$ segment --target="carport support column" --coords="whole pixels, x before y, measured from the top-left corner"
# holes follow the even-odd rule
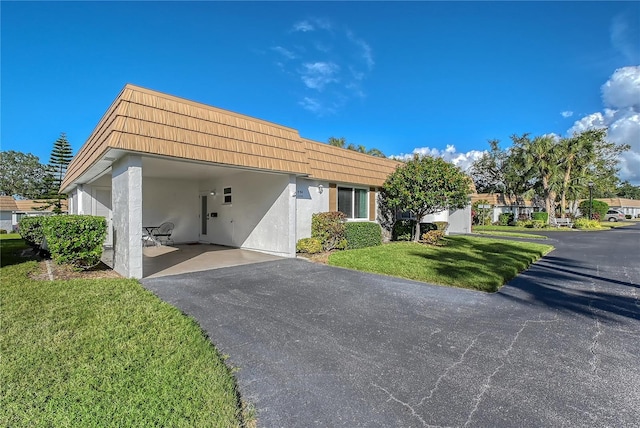
[[[114,270],[126,277],[140,279],[143,275],[142,230],[142,158],[138,155],[127,155],[112,164],[112,204],[114,252]]]
[[[288,191],[289,199],[289,210],[288,215],[289,219],[288,228],[288,257],[296,257],[297,222],[297,198],[298,194],[297,189],[297,179],[295,175],[291,174],[289,177]]]

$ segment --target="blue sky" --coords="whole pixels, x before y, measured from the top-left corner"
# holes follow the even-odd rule
[[[640,133],[640,81],[640,2],[350,2],[1,2],[1,149],[31,152],[47,163],[52,143],[64,131],[76,152],[124,85],[130,83],[296,128],[303,137],[325,142],[330,136],[345,137],[348,143],[378,148],[389,156],[417,152],[441,155],[465,167],[495,137],[508,147],[510,134],[564,134],[598,124],[612,126],[618,131],[610,136],[635,147],[623,160],[621,175],[640,185]]]

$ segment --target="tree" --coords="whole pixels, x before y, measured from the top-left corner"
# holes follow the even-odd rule
[[[48,189],[48,193],[43,196],[44,204],[41,209],[44,210],[53,207],[53,212],[57,214],[62,213],[62,200],[66,199],[66,195],[60,193],[60,188],[68,166],[73,156],[71,147],[66,137],[66,133],[61,133],[59,138],[55,142],[50,156],[50,160],[47,169],[47,174],[45,179]]]
[[[507,157],[507,153],[499,147],[499,140],[489,140],[490,150],[474,161],[470,168],[470,174],[473,180],[477,193],[505,193],[505,176],[503,168]]]
[[[41,164],[38,157],[30,153],[24,153],[16,151],[5,151],[0,153],[0,164],[2,168],[2,173],[0,176],[0,194],[7,196],[17,196],[22,198],[31,199],[40,197],[47,192],[44,180],[46,173],[46,166]]]
[[[329,137],[328,144],[337,147],[343,148],[349,150],[355,151],[361,153],[368,154],[372,156],[386,158],[383,152],[375,148],[367,150],[364,145],[355,146],[354,144],[346,144],[346,139],[343,137],[338,138],[334,137]]]
[[[427,156],[420,157],[416,154],[413,159],[396,168],[393,173],[389,175],[382,188],[382,199],[393,210],[412,211],[418,220],[415,227],[414,241],[418,241],[420,237],[420,219],[426,215],[452,209],[461,209],[468,205],[471,191],[471,180],[458,167],[439,158],[434,158]]]
[[[640,186],[634,186],[629,183],[629,181],[624,181],[618,186],[616,190],[616,194],[618,197],[632,199],[640,199]]]
[[[529,183],[544,200],[546,210],[550,216],[555,215],[555,202],[561,175],[560,162],[560,146],[553,137],[548,135],[536,137],[531,141],[529,134],[524,134],[520,137],[514,135],[511,137],[513,142],[512,151],[512,159],[516,168],[521,171],[521,175],[525,181]]]
[[[329,145],[342,148],[345,148],[346,140],[344,137],[337,138],[335,137],[329,137],[328,142]]]

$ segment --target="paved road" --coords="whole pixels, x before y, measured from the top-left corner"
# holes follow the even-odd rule
[[[240,368],[237,377],[242,395],[256,406],[259,427],[411,427],[434,426],[479,427],[596,427],[640,427],[640,225],[606,232],[580,233],[549,232],[557,249],[493,295],[360,273],[292,259],[142,281],[148,289],[196,318],[222,352],[230,355],[230,362]]]

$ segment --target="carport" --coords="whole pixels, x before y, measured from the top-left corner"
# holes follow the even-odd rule
[[[142,229],[166,222],[175,223],[172,239],[177,244],[214,244],[294,258],[297,239],[311,236],[311,214],[326,211],[341,211],[347,213],[349,221],[377,221],[377,189],[400,162],[375,157],[301,138],[298,130],[128,84],[122,90],[70,164],[60,190],[69,196],[69,214],[103,215],[108,221],[108,235],[105,244],[113,249],[113,269],[126,277],[141,278],[146,276],[142,242]],[[357,194],[366,202],[359,210],[353,209]]]

